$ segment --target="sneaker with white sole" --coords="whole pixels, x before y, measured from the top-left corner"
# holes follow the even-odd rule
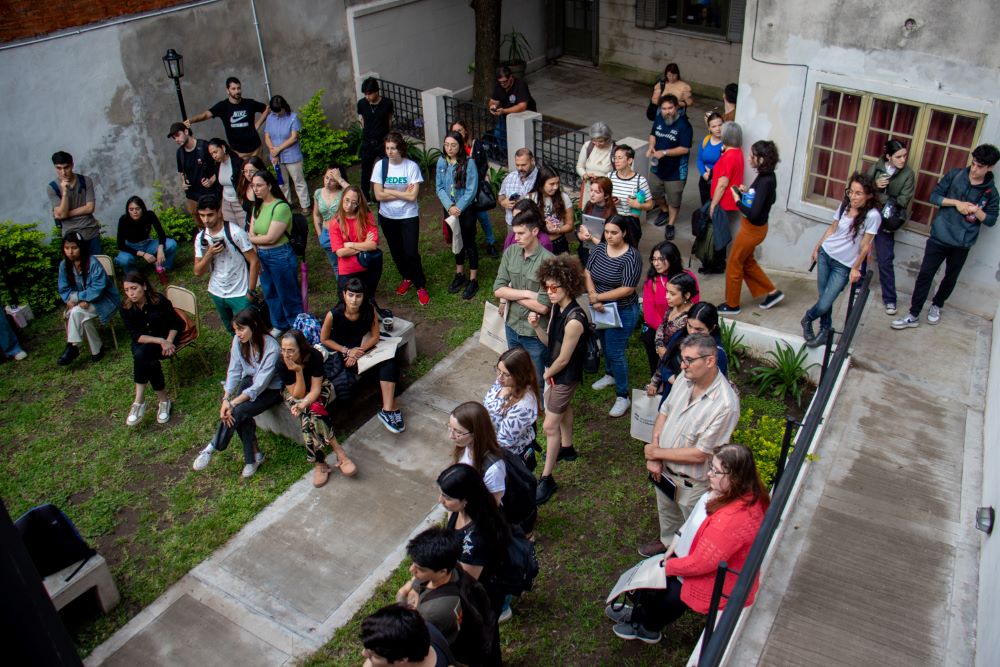
[[[172,402],[168,399],[167,401],[158,402],[157,417],[157,423],[164,424],[170,420],[172,409]]]
[[[508,606],[503,609],[501,613],[497,618],[497,623],[504,623],[508,621],[512,618],[512,609]]]
[[[379,420],[386,429],[393,433],[399,433],[401,432],[394,417],[394,411],[387,411],[383,409],[378,411],[377,416]]]
[[[141,421],[145,413],[145,403],[133,403],[130,408],[126,421],[127,426],[135,426]]]
[[[910,328],[914,328],[919,326],[919,319],[910,314],[907,314],[902,318],[892,321],[890,325],[892,329],[899,330]]]
[[[630,623],[633,609],[633,605],[627,604],[617,605],[613,603],[605,606],[605,616],[616,623]]]
[[[928,312],[927,319],[928,324],[935,325],[939,323],[941,316],[941,308],[935,305],[931,305]]]
[[[614,634],[620,638],[627,640],[631,640],[638,639],[649,644],[659,643],[662,637],[662,633],[648,630],[640,623],[622,622],[617,624],[613,628]]]
[[[595,390],[599,390],[610,387],[614,386],[615,382],[614,377],[610,375],[605,375],[599,379],[592,384],[591,388]]]
[[[886,303],[884,307],[886,314],[891,316],[897,314],[897,307],[895,303]]]
[[[767,310],[781,302],[785,296],[783,292],[780,290],[773,294],[768,294],[765,298],[758,306],[762,309]]]
[[[14,360],[19,361],[26,359],[28,355],[26,354],[28,353],[23,350],[18,351],[14,356]]]
[[[615,418],[621,417],[627,413],[630,407],[630,399],[625,397],[618,396],[609,412],[609,416]]]
[[[249,478],[255,473],[264,459],[263,453],[258,451],[256,454],[254,463],[245,464],[241,473],[243,478]]]
[[[212,455],[217,451],[211,443],[206,447],[200,451],[193,464],[193,469],[197,471],[203,470],[209,465]]]

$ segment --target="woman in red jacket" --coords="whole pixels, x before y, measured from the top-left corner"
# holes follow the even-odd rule
[[[661,638],[661,630],[689,609],[705,615],[709,609],[717,568],[720,562],[727,562],[729,570],[724,584],[720,610],[724,607],[737,579],[735,572],[741,571],[761,524],[769,502],[768,493],[758,475],[751,451],[744,445],[728,444],[717,448],[709,472],[710,490],[695,507],[664,558],[667,585],[665,589],[643,589],[636,592],[634,606],[606,607],[607,616],[616,622],[613,632],[622,639],[639,639],[647,643],[658,643]],[[756,580],[745,603],[749,606],[753,602],[758,585]]]

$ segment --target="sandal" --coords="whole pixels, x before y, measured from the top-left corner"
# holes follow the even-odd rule
[[[339,468],[342,474],[347,477],[353,477],[357,472],[357,467],[350,459],[345,456],[339,460],[335,467]]]
[[[325,485],[328,480],[331,470],[330,466],[325,463],[321,463],[317,462],[314,468],[313,485],[315,488],[319,488]]]

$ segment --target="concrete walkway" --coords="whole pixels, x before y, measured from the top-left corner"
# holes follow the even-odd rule
[[[400,563],[408,538],[443,515],[437,504],[436,475],[450,463],[451,446],[446,433],[447,416],[457,403],[481,399],[494,377],[495,353],[469,339],[398,397],[408,425],[404,434],[390,434],[374,417],[343,443],[359,468],[358,476],[348,480],[335,471],[326,487],[313,489],[309,472],[230,540],[97,649],[84,662],[88,665],[209,666],[213,665],[270,666],[289,664],[321,647],[369,598],[373,589]]]

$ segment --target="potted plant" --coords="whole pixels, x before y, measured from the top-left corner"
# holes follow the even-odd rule
[[[506,58],[501,61],[501,65],[510,67],[513,75],[517,78],[523,78],[525,74],[527,61],[531,58],[531,48],[529,43],[523,34],[514,28],[508,33],[504,34],[500,44],[500,49],[507,47]]]

